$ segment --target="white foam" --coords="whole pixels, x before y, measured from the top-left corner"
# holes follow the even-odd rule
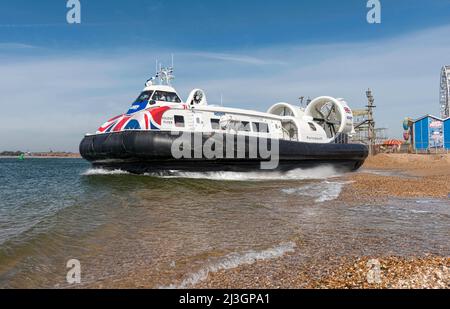
[[[415,203],[420,204],[431,204],[435,201],[431,200],[416,200]]]
[[[307,196],[315,198],[315,202],[321,203],[326,201],[330,201],[338,198],[342,190],[345,185],[352,182],[323,181],[323,182],[304,185],[304,186],[296,188],[288,188],[280,190],[284,193],[289,194],[295,194],[301,196]]]
[[[285,172],[273,170],[262,170],[251,172],[218,171],[210,172],[191,172],[175,170],[171,170],[163,172],[145,173],[145,176],[168,178],[178,178],[201,179],[224,181],[258,181],[281,180],[296,180],[323,179],[337,177],[341,176],[333,166],[327,165],[311,168],[300,168]],[[120,169],[110,170],[99,168],[91,168],[81,174],[86,176],[95,175],[112,175],[131,174]]]
[[[226,181],[249,181],[247,180],[256,181],[279,180],[294,180],[317,179],[331,178],[340,176],[340,175],[333,166],[320,166],[322,167],[308,168],[304,169],[300,168],[286,172],[274,171],[243,172],[222,171],[212,172],[194,172],[176,171],[174,170],[169,173],[172,175],[166,175],[161,177],[168,178],[183,178],[202,179]],[[148,174],[154,176],[154,175]]]
[[[129,174],[128,172],[118,169],[112,170],[108,170],[100,168],[91,168],[81,174],[84,176],[99,175],[114,175]]]
[[[227,255],[215,262],[196,272],[187,275],[181,283],[170,285],[166,287],[160,287],[163,288],[176,288],[181,289],[189,287],[207,279],[209,273],[224,270],[232,269],[245,264],[249,265],[261,260],[266,260],[278,258],[289,252],[294,252],[295,244],[294,242],[286,242],[288,243],[283,243],[273,248],[271,248],[261,251],[253,251],[253,250],[241,253],[232,253]]]
[[[429,211],[421,210],[417,210],[411,209],[408,211],[415,214],[419,214],[432,213]]]

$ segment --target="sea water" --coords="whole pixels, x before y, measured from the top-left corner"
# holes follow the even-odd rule
[[[329,254],[340,255],[386,254],[409,255],[429,253],[449,255],[448,232],[450,213],[448,202],[430,199],[393,199],[383,204],[342,203],[339,199],[340,192],[350,183],[328,166],[307,170],[299,169],[286,174],[274,173],[187,173],[172,171],[171,176],[145,175],[132,175],[120,170],[112,171],[94,169],[83,159],[0,159],[0,287],[66,287],[67,261],[77,258],[81,265],[81,286],[107,286],[187,287],[206,279],[209,273],[263,260],[273,260],[296,251],[308,259],[319,259]]]

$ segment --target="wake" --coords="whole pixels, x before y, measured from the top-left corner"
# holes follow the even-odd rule
[[[202,179],[224,181],[257,181],[280,180],[298,180],[319,179],[323,179],[342,176],[333,166],[320,166],[322,167],[306,168],[299,168],[287,172],[273,171],[243,172],[225,171],[201,172],[171,171],[171,174],[164,176],[156,175],[157,177],[172,178],[181,178]],[[152,175],[151,173],[145,175]]]
[[[334,167],[325,165],[311,168],[297,168],[287,172],[264,170],[249,172],[223,171],[197,172],[173,170],[145,173],[142,175],[147,176],[161,178],[176,178],[197,179],[201,179],[221,181],[259,181],[282,180],[311,180],[332,178],[341,176],[343,174],[339,172]],[[81,174],[84,176],[107,175],[134,175],[131,173],[119,169],[111,170],[100,168],[91,168]]]

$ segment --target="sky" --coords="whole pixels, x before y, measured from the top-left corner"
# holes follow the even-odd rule
[[[414,118],[427,114],[439,115],[439,73],[442,66],[450,63],[450,0],[381,0],[381,24],[369,24],[366,19],[368,9],[366,0],[333,1],[329,0],[301,1],[207,0],[124,1],[102,0],[81,0],[81,24],[67,24],[67,0],[0,0],[0,113],[4,116],[0,124],[0,150],[45,151],[76,151],[84,133],[93,132],[106,120],[127,110],[142,89],[146,80],[154,74],[155,59],[169,65],[171,53],[175,58],[175,87],[184,99],[193,88],[205,89],[209,103],[219,103],[222,95],[223,105],[265,111],[274,103],[282,101],[297,104],[299,96],[312,97],[328,95],[345,99],[353,109],[366,105],[365,90],[371,87],[377,107],[375,118],[378,127],[387,127],[390,137],[400,138],[402,134],[402,120],[407,116]]]

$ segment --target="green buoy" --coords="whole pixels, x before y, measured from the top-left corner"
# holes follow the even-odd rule
[[[18,161],[23,161],[25,158],[24,154],[22,154],[24,153],[20,154],[18,158],[20,160]]]

